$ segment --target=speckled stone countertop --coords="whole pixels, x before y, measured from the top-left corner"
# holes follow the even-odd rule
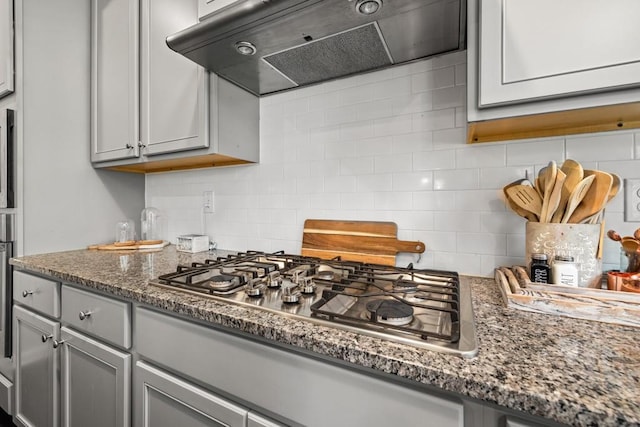
[[[497,286],[492,279],[462,276],[462,281],[471,285],[479,348],[478,357],[469,360],[321,326],[263,311],[239,306],[149,285],[149,280],[175,270],[176,264],[187,264],[215,254],[186,254],[178,252],[171,246],[159,252],[133,252],[127,255],[112,252],[80,250],[22,257],[10,260],[14,266],[108,293],[123,298],[297,347],[466,396],[571,425],[589,426],[640,425],[640,329],[519,311],[503,307]],[[218,251],[218,257],[229,252]]]

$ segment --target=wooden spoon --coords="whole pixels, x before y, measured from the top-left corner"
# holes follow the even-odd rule
[[[567,223],[575,210],[579,205],[589,190],[595,178],[594,174],[584,178],[574,189],[571,194],[564,214],[561,221],[563,223]]]
[[[507,189],[506,190],[508,196],[516,205],[540,218],[542,206],[542,201],[540,197],[533,187],[524,185],[516,185]]]
[[[611,201],[617,194],[621,186],[621,179],[617,174],[611,173],[612,179],[613,179],[611,188],[609,194],[608,198],[607,203]]]
[[[640,242],[634,238],[629,236],[626,236],[621,238],[621,242],[622,246],[626,253],[633,253],[637,251],[640,246]]]
[[[551,161],[547,167],[542,169],[539,174],[540,181],[542,185],[544,185],[542,208],[540,218],[541,222],[548,222],[549,200],[551,196],[553,189],[555,185],[557,173],[557,166],[555,162]]]
[[[584,177],[584,172],[581,164],[576,161],[571,159],[567,159],[563,163],[560,170],[566,174],[566,178],[563,185],[560,200],[557,208],[550,222],[559,223],[563,216],[571,193],[576,186]]]
[[[594,170],[584,170],[585,176],[595,176],[594,180],[582,201],[575,209],[568,221],[570,223],[579,223],[585,219],[597,213],[603,209],[607,202],[609,193],[613,182],[613,179],[611,175],[605,172]]]
[[[612,229],[607,231],[607,235],[611,240],[616,241],[621,241],[621,237],[617,232]]]
[[[640,228],[639,228],[637,229],[636,229],[634,233],[634,237],[638,240],[640,240]]]
[[[564,172],[558,169],[557,172],[554,186],[548,199],[548,204],[547,208],[546,217],[544,221],[541,220],[541,222],[551,222],[552,218],[554,214],[558,208],[560,201],[562,193],[563,185],[566,179],[566,176]]]

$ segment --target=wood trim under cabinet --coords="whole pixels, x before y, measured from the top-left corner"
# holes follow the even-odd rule
[[[210,154],[198,156],[173,159],[154,161],[150,161],[142,163],[108,167],[106,169],[125,172],[140,173],[162,172],[203,168],[248,164],[254,164],[252,162],[218,154]]]
[[[547,113],[468,123],[467,136],[467,143],[471,144],[476,143],[501,141],[588,133],[627,129],[640,128],[640,102],[622,104],[589,108]]]

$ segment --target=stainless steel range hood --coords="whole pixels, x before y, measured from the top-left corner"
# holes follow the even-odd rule
[[[257,95],[263,95],[368,71],[465,48],[466,0],[244,0],[237,2],[195,25],[167,38],[169,47],[233,83]],[[380,7],[375,13],[368,15],[357,12],[362,3]],[[239,49],[249,53],[255,48],[255,53],[246,55],[239,53]]]

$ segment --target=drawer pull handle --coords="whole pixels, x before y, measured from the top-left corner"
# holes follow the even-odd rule
[[[63,344],[67,340],[53,340],[53,348],[56,349]]]
[[[34,293],[34,291],[30,290],[26,290],[22,292],[22,296],[25,298]]]
[[[41,337],[43,343],[46,343],[48,340],[53,338],[53,335],[44,335],[44,333]]]
[[[79,318],[80,320],[84,320],[89,317],[91,316],[92,312],[90,311],[80,311],[79,314]]]

